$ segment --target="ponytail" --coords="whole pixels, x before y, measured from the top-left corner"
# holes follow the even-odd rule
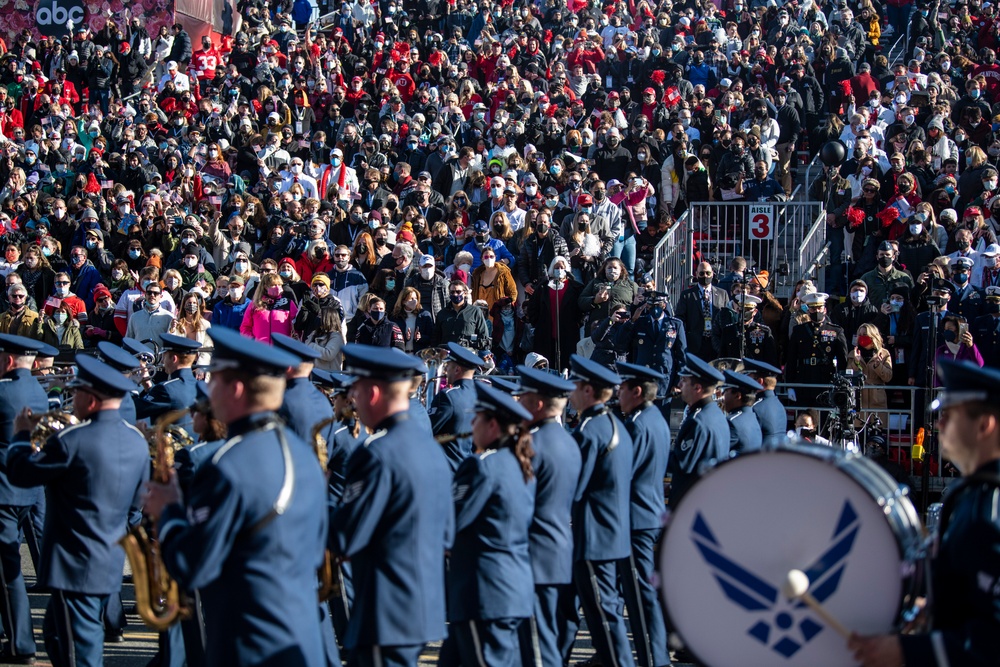
[[[524,426],[505,425],[508,429],[514,426],[509,436],[502,438],[502,446],[510,448],[519,462],[525,482],[531,481],[534,477],[534,473],[532,459],[535,454],[533,447],[532,437],[528,428]]]

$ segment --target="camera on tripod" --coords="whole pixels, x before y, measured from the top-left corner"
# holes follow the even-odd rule
[[[818,396],[817,400],[820,406],[833,408],[850,413],[858,409],[858,390],[864,386],[864,376],[860,374],[855,375],[850,369],[846,373],[835,373],[831,381],[832,387]]]

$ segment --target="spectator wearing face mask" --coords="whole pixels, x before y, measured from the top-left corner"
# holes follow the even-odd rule
[[[472,259],[471,264],[472,269],[478,268],[481,263],[481,252],[487,248],[492,249],[496,254],[497,260],[504,263],[511,269],[515,268],[516,260],[503,242],[498,239],[491,238],[489,224],[484,220],[478,220],[473,227],[474,238],[464,245],[462,250],[470,254]]]
[[[77,294],[81,294],[88,308],[93,307],[93,290],[102,280],[101,274],[87,256],[87,248],[78,246],[74,246],[71,250],[69,260],[72,285],[72,291]]]
[[[285,289],[282,279],[275,273],[269,273],[261,276],[259,289],[255,290],[253,302],[245,312],[240,331],[243,335],[268,344],[273,333],[280,333],[291,336],[293,332],[292,325],[298,312],[298,308],[292,297],[292,292]]]
[[[879,313],[879,309],[868,297],[868,286],[863,280],[857,279],[850,284],[848,298],[835,307],[831,317],[833,322],[844,329],[845,335],[851,345],[857,344],[856,333],[861,325],[873,322]]]
[[[300,157],[292,157],[288,172],[284,175],[279,192],[288,192],[294,185],[299,184],[303,188],[304,198],[314,198],[319,199],[320,197],[316,179],[304,172],[304,160]]]
[[[359,323],[353,342],[380,347],[396,347],[402,350],[405,345],[400,327],[393,321],[387,317],[386,302],[375,296],[369,301],[364,319]]]
[[[7,296],[8,308],[0,316],[0,333],[24,336],[30,338],[41,339],[41,315],[28,305],[29,294],[23,284],[12,284],[7,289]]]
[[[433,322],[448,303],[448,280],[436,270],[437,263],[433,255],[426,254],[420,257],[417,270],[410,273],[403,285],[415,289],[419,295],[420,302],[431,317]]]
[[[212,325],[225,327],[236,330],[240,330],[246,311],[252,302],[246,295],[245,286],[242,278],[238,276],[233,276],[229,278],[227,286],[218,288],[217,293],[220,299],[213,309],[211,320]]]
[[[487,349],[491,343],[488,324],[483,310],[472,304],[470,287],[460,280],[452,280],[449,285],[449,306],[441,312],[435,322],[435,344],[440,346],[452,342],[476,350]]]
[[[95,347],[99,341],[109,341],[115,344],[120,344],[121,337],[114,323],[114,302],[110,291],[104,284],[99,284],[94,291],[95,306],[89,313],[86,325],[81,328],[86,347]]]
[[[42,341],[59,349],[61,353],[76,350],[83,349],[84,345],[79,325],[68,303],[63,303],[57,308],[53,310],[52,314],[42,318]]]

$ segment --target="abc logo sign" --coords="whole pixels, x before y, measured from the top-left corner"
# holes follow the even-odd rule
[[[83,0],[38,0],[35,11],[35,18],[39,33],[45,36],[60,37],[70,33],[69,22],[76,26],[84,22],[85,14]]]

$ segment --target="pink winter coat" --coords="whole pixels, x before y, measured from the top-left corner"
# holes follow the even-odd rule
[[[271,345],[271,333],[279,333],[292,336],[292,325],[298,310],[297,306],[293,300],[283,296],[270,309],[258,307],[252,304],[246,309],[240,329],[241,334]]]

